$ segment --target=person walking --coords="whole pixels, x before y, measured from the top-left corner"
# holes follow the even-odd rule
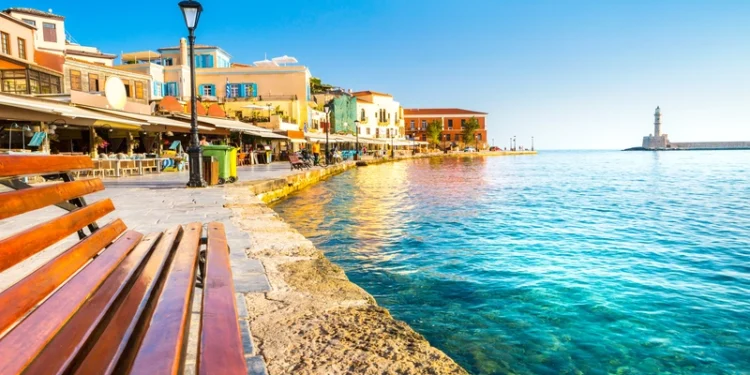
[[[312,145],[312,151],[314,158],[314,165],[318,165],[319,164],[320,150],[320,143],[321,142],[317,141]]]

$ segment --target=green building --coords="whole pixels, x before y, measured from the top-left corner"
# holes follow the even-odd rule
[[[331,107],[330,113],[331,129],[332,133],[344,133],[355,134],[354,123],[357,119],[357,109],[356,98],[348,94],[342,94],[330,100],[327,104]]]

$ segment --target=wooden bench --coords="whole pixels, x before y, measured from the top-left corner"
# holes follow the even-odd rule
[[[74,181],[69,171],[93,168],[90,157],[63,156],[0,155],[0,183],[14,190],[0,192],[0,221],[54,204],[69,212],[0,240],[0,273],[65,238],[78,233],[79,241],[0,293],[0,374],[180,374],[184,370],[195,287],[202,288],[202,295],[196,364],[198,374],[247,374],[238,319],[227,242],[223,224],[214,222],[208,224],[205,238],[201,222],[175,226],[162,233],[143,234],[127,229],[122,220],[116,219],[100,228],[95,221],[115,210],[112,201],[106,198],[88,205],[83,196],[105,189],[100,179]],[[19,176],[52,175],[63,182],[28,186]]]

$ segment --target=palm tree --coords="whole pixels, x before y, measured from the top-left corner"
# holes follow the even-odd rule
[[[465,122],[463,126],[462,132],[462,136],[464,144],[469,145],[476,142],[475,139],[475,133],[480,127],[478,120],[474,116],[472,118]]]
[[[436,147],[439,143],[442,135],[443,125],[440,120],[433,120],[427,125],[426,132],[428,142],[432,145]]]

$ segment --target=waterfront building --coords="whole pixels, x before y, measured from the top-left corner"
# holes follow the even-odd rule
[[[11,16],[6,12],[0,12],[0,91],[4,93],[19,94],[54,94],[62,92],[62,69],[52,69],[37,62],[41,53],[36,48],[36,28],[29,24]]]
[[[64,93],[73,95],[71,102],[78,104],[87,104],[84,98],[91,96],[101,99],[102,103],[106,103],[106,99],[101,94],[105,89],[106,80],[115,77],[119,78],[124,84],[126,98],[126,103],[132,102],[146,105],[150,103],[152,90],[151,76],[146,74],[118,69],[112,67],[68,57],[66,57],[63,68],[65,77],[64,84]],[[143,113],[143,109],[139,109],[133,112]],[[79,98],[85,102],[77,102],[75,98]],[[88,95],[76,95],[83,92]]]
[[[488,113],[463,109],[453,108],[416,108],[412,109],[404,109],[404,115],[406,130],[406,134],[413,139],[423,141],[427,140],[426,128],[429,123],[433,121],[440,121],[443,125],[443,131],[441,137],[441,147],[459,146],[464,145],[463,138],[463,130],[464,124],[472,118],[476,118],[479,124],[479,128],[475,133],[475,141],[465,146],[477,146],[481,149],[487,145],[487,139],[486,118]]]
[[[388,94],[371,91],[359,91],[351,94],[356,100],[357,115],[360,123],[359,128],[359,135],[370,138],[404,138],[404,114],[399,102],[395,101],[392,95]]]
[[[292,129],[299,130],[312,123],[309,100],[311,100],[309,80],[311,75],[307,67],[296,64],[296,59],[288,57],[259,61],[252,64],[244,64],[233,62],[230,54],[217,46],[198,44],[195,47],[196,89],[202,103],[219,103],[229,116],[254,122],[260,126],[280,130]],[[152,89],[155,93],[161,86],[161,97],[171,96],[183,101],[189,100],[191,86],[187,42],[183,37],[178,46],[160,48],[155,52],[146,51],[122,54],[122,64],[117,69],[143,72],[151,75],[154,83]],[[153,67],[158,64],[161,68]]]
[[[315,94],[314,99],[316,103],[320,103],[319,108],[323,109],[326,104],[329,108],[329,118],[331,125],[331,133],[348,134],[355,134],[356,131],[354,127],[357,119],[357,101],[356,97],[352,95],[351,91],[346,91],[342,89],[336,89],[323,94]],[[322,122],[326,122],[324,111]]]

